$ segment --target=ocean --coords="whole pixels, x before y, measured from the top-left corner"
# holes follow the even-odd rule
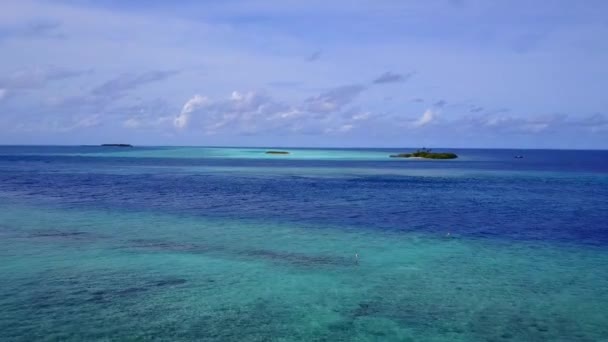
[[[261,148],[41,146],[0,146],[0,341],[608,341],[608,151],[437,149],[459,154],[456,160],[388,159],[388,155],[413,149],[285,149],[290,155],[269,155]]]

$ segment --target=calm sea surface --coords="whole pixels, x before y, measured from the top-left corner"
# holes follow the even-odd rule
[[[290,155],[265,155],[265,149],[172,147],[104,147],[0,146],[0,341],[190,341],[608,341],[608,151],[498,150],[452,150],[461,157],[455,160],[395,160],[387,155],[412,149],[289,149]]]

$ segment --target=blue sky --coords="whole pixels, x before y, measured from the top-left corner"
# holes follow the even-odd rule
[[[608,148],[608,1],[497,1],[451,0],[423,1],[383,0],[290,1],[286,0],[168,1],[4,0],[0,7],[0,144],[91,144],[114,142],[155,145],[357,146],[520,147],[543,148]]]

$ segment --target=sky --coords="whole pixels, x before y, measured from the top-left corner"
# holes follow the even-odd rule
[[[396,0],[226,0],[222,1],[98,0],[1,0],[0,5],[0,144],[79,144],[126,143],[145,145],[366,147],[592,148],[608,150],[608,1],[441,0],[414,1]]]

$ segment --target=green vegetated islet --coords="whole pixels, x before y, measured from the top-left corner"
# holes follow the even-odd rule
[[[435,152],[431,152],[433,150],[424,148],[412,153],[402,153],[398,154],[390,155],[391,158],[411,158],[413,157],[429,159],[454,159],[459,157],[456,154],[448,152],[439,153]]]

